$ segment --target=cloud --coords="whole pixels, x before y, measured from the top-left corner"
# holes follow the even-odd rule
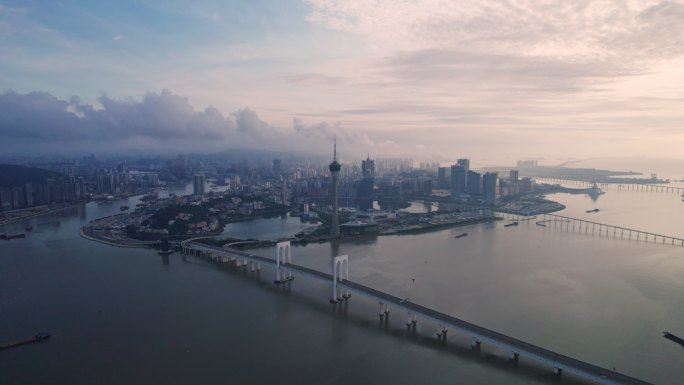
[[[307,0],[311,6],[310,21],[332,29],[359,35],[388,55],[401,74],[416,77],[409,70],[419,71],[422,77],[445,79],[454,76],[485,79],[489,76],[515,76],[523,82],[528,79],[563,79],[566,85],[592,77],[607,79],[644,73],[656,63],[681,57],[684,53],[684,4],[673,1],[650,0],[640,1],[607,0],[601,1],[524,0],[513,2],[478,0],[451,1],[437,0],[402,1],[384,0],[365,2],[333,0]]]
[[[125,36],[121,35],[115,35],[113,38],[114,41],[119,41],[125,39]]]
[[[61,100],[48,93],[36,92],[21,94],[11,91],[0,94],[0,138],[13,149],[22,148],[30,153],[32,148],[49,149],[56,153],[65,148],[73,149],[85,145],[93,145],[101,149],[107,148],[121,150],[126,145],[137,142],[144,142],[150,139],[159,140],[159,143],[189,141],[195,142],[222,140],[235,131],[235,124],[215,109],[209,107],[203,111],[195,111],[186,99],[165,90],[159,93],[147,93],[141,101],[113,99],[103,94],[99,99],[100,107],[81,103],[79,97],[72,97],[69,101]]]
[[[226,116],[212,106],[198,111],[191,105],[188,99],[164,90],[158,93],[148,92],[140,100],[112,98],[106,95],[99,96],[98,105],[82,103],[77,95],[65,101],[45,92],[34,92],[22,94],[10,90],[0,94],[0,140],[5,148],[16,153],[64,153],[104,151],[135,151],[162,152],[213,151],[241,148],[263,149],[315,154],[328,154],[333,137],[337,137],[340,144],[346,148],[348,154],[367,151],[374,143],[367,135],[346,131],[338,124],[321,123],[309,125],[298,119],[293,120],[292,128],[276,128],[261,119],[256,112],[247,108],[238,110]]]

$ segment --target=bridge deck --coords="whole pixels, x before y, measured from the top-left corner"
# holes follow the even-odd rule
[[[462,333],[530,358],[599,383],[608,384],[642,384],[646,385],[650,383],[610,370],[593,365],[520,340],[437,311],[395,296],[349,280],[345,280],[338,283],[338,287],[345,288],[353,292],[376,299],[430,319],[435,323],[458,330]],[[213,246],[189,242],[184,245],[190,248],[220,253],[232,254],[260,262],[275,265],[276,260],[236,250],[228,250]],[[328,282],[332,282],[332,275],[303,266],[290,263],[281,263],[282,268],[289,269]]]

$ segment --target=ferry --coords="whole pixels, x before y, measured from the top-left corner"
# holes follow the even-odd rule
[[[597,208],[592,210],[587,210],[586,213],[595,213],[601,211]]]
[[[460,238],[464,237],[468,235],[467,233],[463,233],[454,237],[455,238]]]
[[[517,226],[519,223],[516,221],[514,221],[514,222],[506,224],[503,226],[506,227]]]

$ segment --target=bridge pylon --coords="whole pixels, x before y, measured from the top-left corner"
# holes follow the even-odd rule
[[[292,263],[291,246],[289,241],[285,241],[277,243],[276,270],[276,280],[273,282],[276,284],[280,284],[289,281],[293,280],[294,278],[290,269],[283,273],[281,279],[281,264],[287,264]]]
[[[333,280],[332,285],[332,295],[329,303],[333,304],[345,300],[346,300],[352,296],[346,288],[341,294],[338,292],[337,283],[342,282],[349,279],[348,254],[336,256],[332,260],[332,276]]]

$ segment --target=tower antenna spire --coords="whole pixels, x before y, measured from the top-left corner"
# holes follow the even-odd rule
[[[337,159],[336,154],[336,134],[334,137],[334,161],[338,160]]]

